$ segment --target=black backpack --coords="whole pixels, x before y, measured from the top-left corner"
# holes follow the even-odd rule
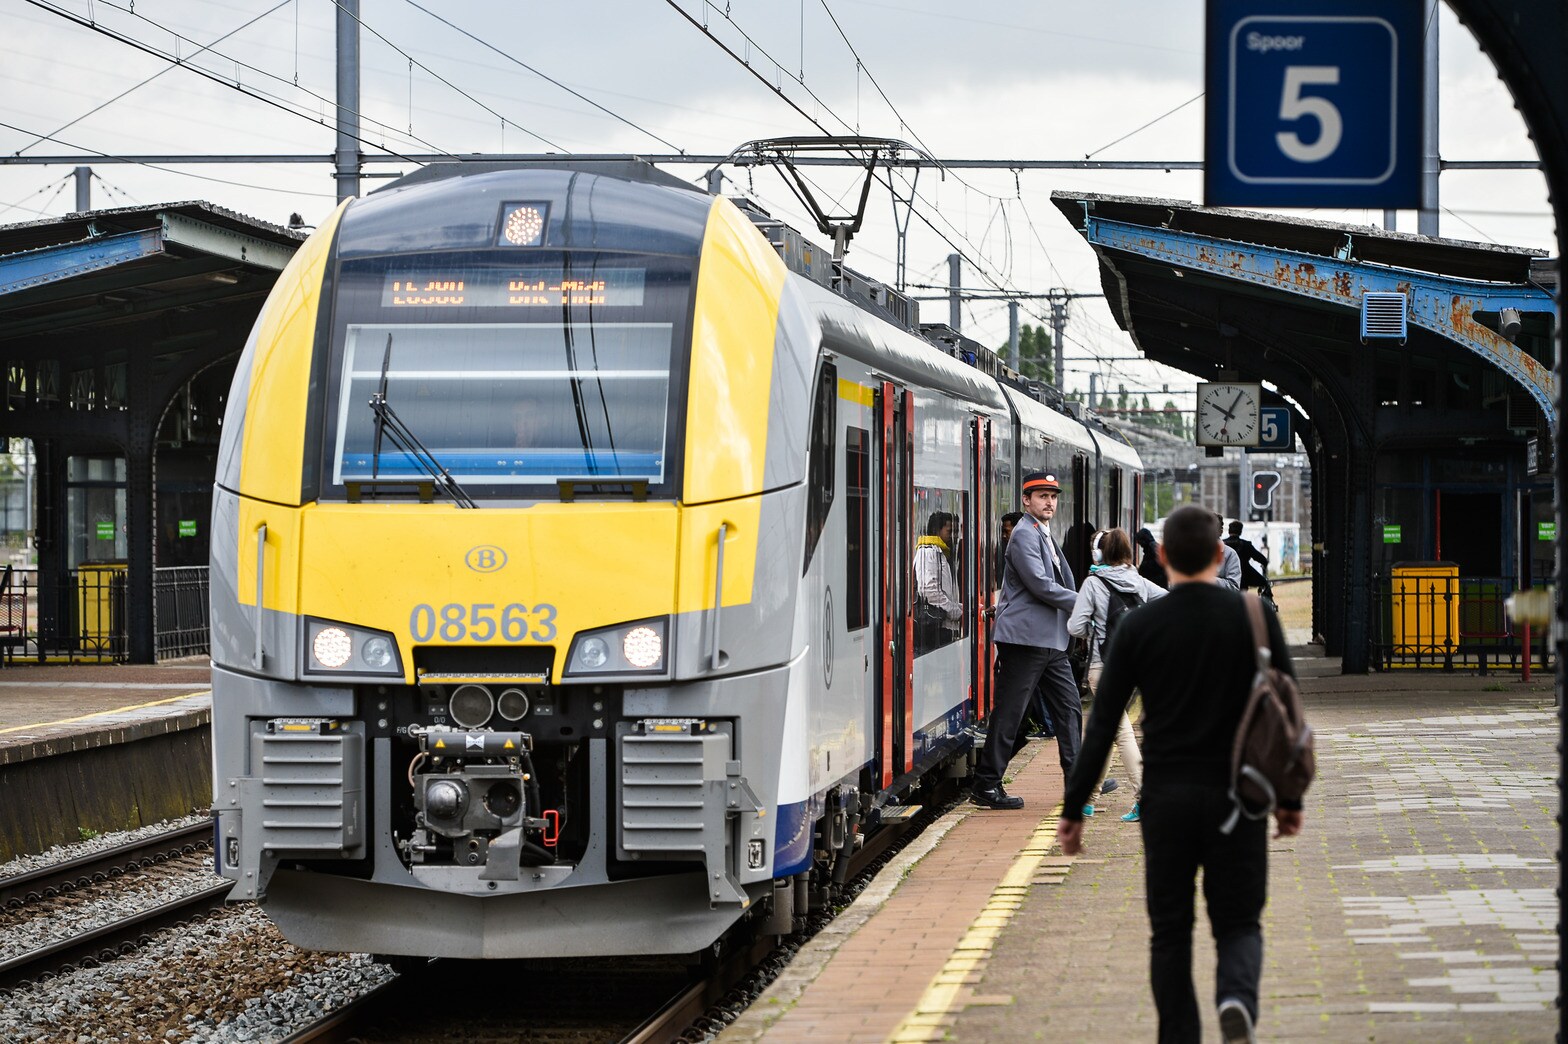
[[[1105,585],[1108,595],[1108,604],[1104,638],[1099,647],[1100,657],[1103,661],[1115,629],[1122,617],[1132,610],[1144,604],[1142,597],[1136,594],[1123,591],[1098,574],[1093,574]]]
[[[1273,665],[1262,600],[1250,595],[1245,597],[1251,643],[1255,650],[1256,674],[1233,740],[1229,797],[1234,809],[1220,830],[1229,835],[1241,816],[1262,820],[1282,801],[1299,802],[1315,777],[1314,733],[1305,720],[1301,696],[1294,678]]]

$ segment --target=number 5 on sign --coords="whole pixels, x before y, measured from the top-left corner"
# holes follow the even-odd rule
[[[1290,411],[1288,407],[1270,406],[1259,409],[1259,440],[1256,450],[1289,451],[1294,448],[1294,438],[1290,421]]]
[[[1205,174],[1205,201],[1212,205],[1412,207],[1420,202],[1422,0],[1317,0],[1309,14],[1280,13],[1278,4],[1254,0],[1208,0]]]
[[[1313,163],[1328,159],[1341,144],[1343,127],[1339,111],[1326,97],[1302,95],[1302,87],[1314,85],[1337,85],[1339,81],[1339,68],[1330,66],[1291,66],[1286,68],[1279,112],[1280,119],[1287,121],[1310,117],[1317,121],[1316,139],[1309,144],[1303,141],[1296,131],[1281,131],[1276,134],[1277,145],[1285,155],[1298,162]]]

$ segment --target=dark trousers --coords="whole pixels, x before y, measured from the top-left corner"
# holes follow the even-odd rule
[[[1191,970],[1196,872],[1202,866],[1204,897],[1217,949],[1216,1005],[1225,998],[1239,999],[1257,1021],[1262,952],[1261,914],[1266,900],[1267,868],[1267,821],[1241,819],[1229,836],[1218,830],[1232,808],[1222,786],[1162,782],[1151,773],[1146,778],[1141,804],[1141,820],[1146,862],[1146,902],[1151,925],[1150,983],[1159,1015],[1159,1044],[1187,1044],[1201,1039],[1199,1010]]]
[[[1065,651],[1018,644],[997,642],[1000,665],[998,689],[991,716],[987,724],[987,738],[976,769],[975,787],[988,790],[999,785],[1009,763],[1027,741],[1021,726],[1035,687],[1039,684],[1056,728],[1060,762],[1065,776],[1071,769],[1081,742],[1082,712],[1077,689]]]

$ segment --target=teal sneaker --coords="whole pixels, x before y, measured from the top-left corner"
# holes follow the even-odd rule
[[[1140,803],[1135,803],[1131,810],[1121,817],[1122,821],[1127,822],[1140,822]]]
[[[1093,817],[1095,813],[1095,806],[1092,804],[1085,804],[1082,809],[1082,813],[1085,818]]]

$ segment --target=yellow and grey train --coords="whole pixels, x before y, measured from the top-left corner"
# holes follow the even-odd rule
[[[786,932],[804,894],[936,773],[962,774],[992,694],[985,608],[997,592],[997,531],[1023,471],[1055,470],[1067,489],[1057,535],[1083,573],[1087,530],[1138,524],[1139,458],[1123,441],[1045,406],[905,321],[909,301],[836,265],[750,203],[705,194],[638,161],[533,165],[431,167],[342,207],[302,246],[269,297],[241,358],[224,422],[212,527],[213,747],[218,870],[304,948],[490,959],[699,951],[746,918]],[[913,558],[934,541],[951,609],[927,627]]]

